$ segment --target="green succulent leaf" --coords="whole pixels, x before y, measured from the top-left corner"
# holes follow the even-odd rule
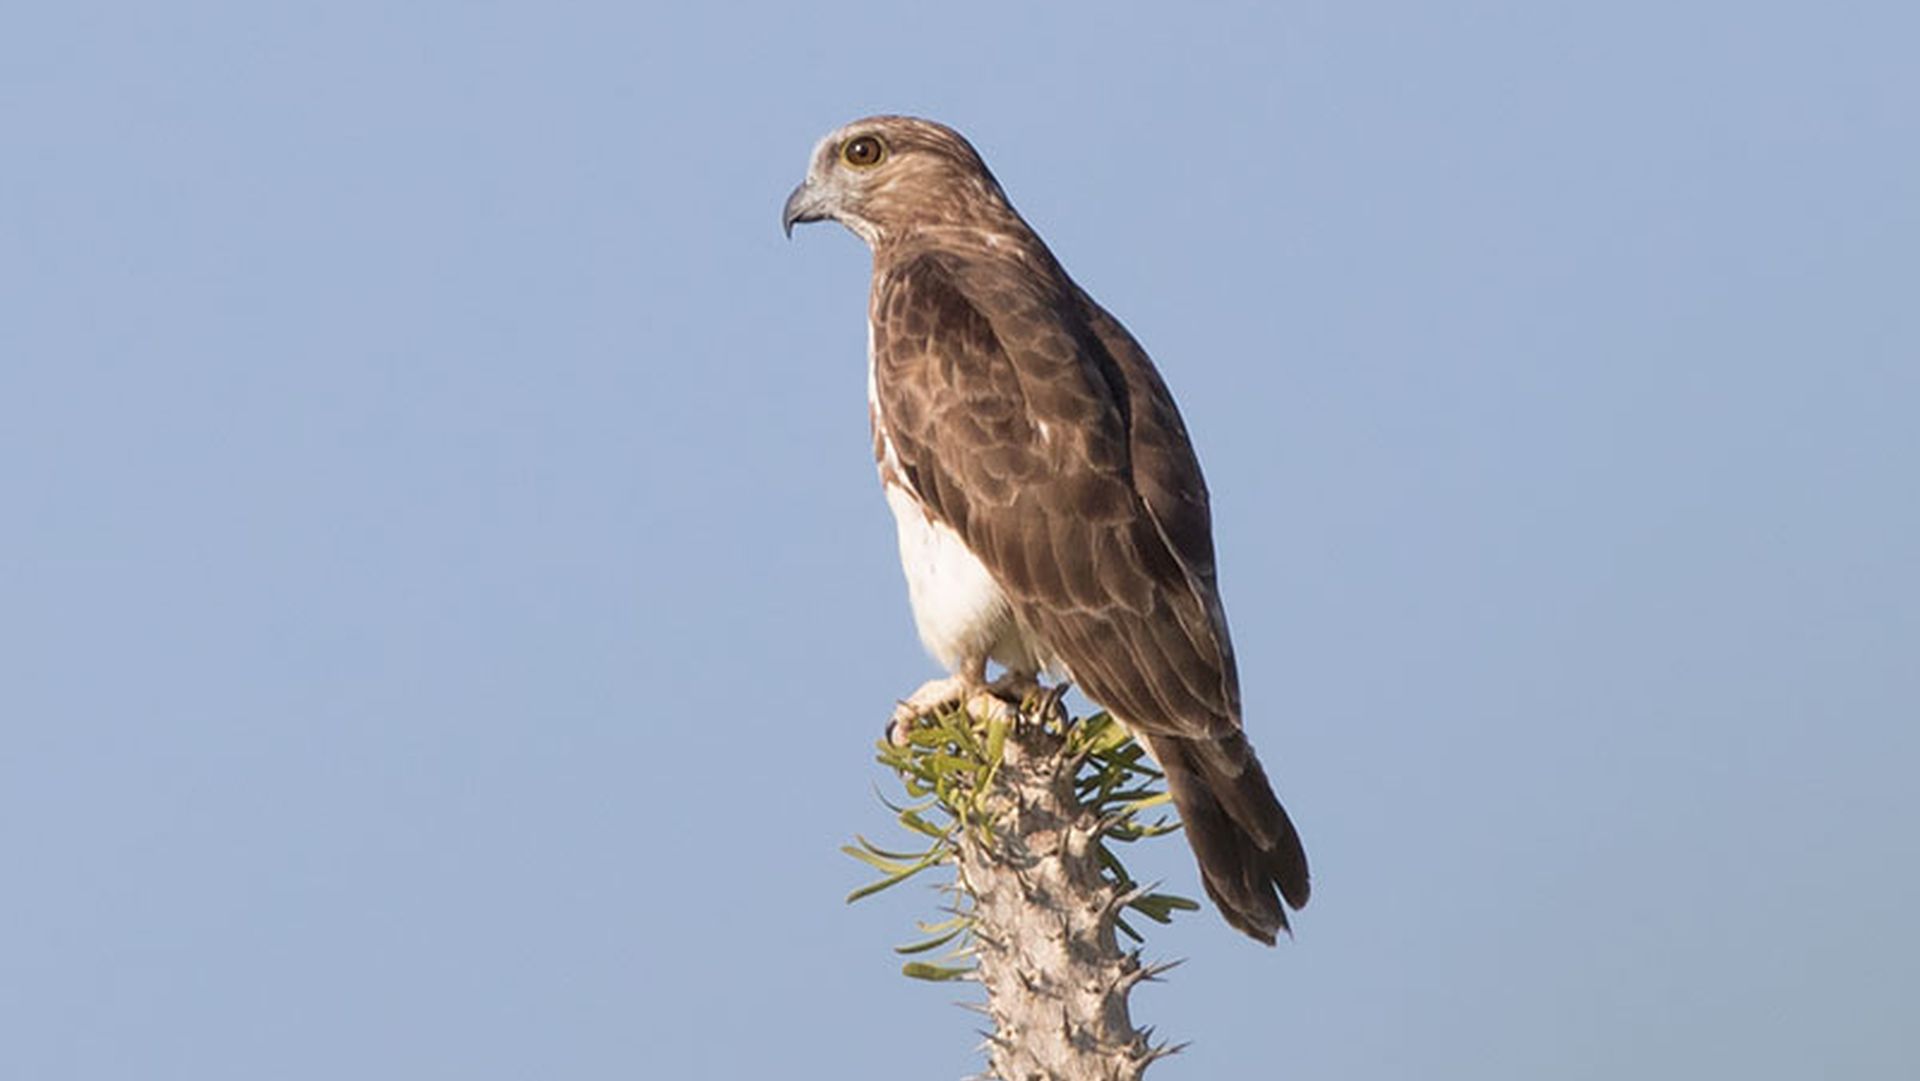
[[[946,944],[967,931],[968,927],[960,926],[928,939],[905,945],[893,947],[896,954],[909,955],[927,952]]]
[[[902,967],[902,974],[908,977],[933,982],[946,982],[969,979],[974,976],[974,968],[970,966],[944,966],[918,961],[905,963]]]
[[[842,846],[842,851],[884,873],[890,874],[899,873],[922,861],[925,853],[896,853],[877,849],[863,838],[857,836],[860,846]]]
[[[1170,894],[1151,893],[1135,899],[1129,903],[1128,907],[1163,925],[1171,922],[1174,911],[1197,911],[1200,905],[1192,899]]]

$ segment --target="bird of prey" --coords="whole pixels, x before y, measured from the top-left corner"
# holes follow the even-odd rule
[[[1041,672],[1063,674],[1128,727],[1162,768],[1208,892],[1230,925],[1269,945],[1309,895],[1308,867],[1300,840],[1244,734],[1235,661],[1217,585],[1207,489],[1180,414],[1154,364],[1128,331],[1073,281],[1011,203],[974,148],[953,129],[921,118],[879,115],[847,124],[817,143],[807,175],[785,203],[782,224],[837,220],[871,246],[873,263],[869,311],[869,409],[879,474],[894,517],[917,630],[927,648],[951,672],[905,700],[908,716],[1006,684],[1031,686]],[[989,660],[1007,674],[989,685]]]

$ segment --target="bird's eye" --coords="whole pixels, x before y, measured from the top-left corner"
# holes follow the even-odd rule
[[[879,164],[885,157],[885,148],[878,138],[871,136],[861,136],[850,140],[843,145],[841,152],[842,159],[849,165],[858,168],[871,168]]]

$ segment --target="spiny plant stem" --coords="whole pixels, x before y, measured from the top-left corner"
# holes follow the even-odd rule
[[[907,745],[880,744],[880,760],[897,772],[914,804],[893,807],[900,824],[932,843],[922,852],[882,850],[864,838],[845,849],[886,876],[852,894],[854,900],[938,866],[953,865],[951,918],[919,925],[927,938],[896,950],[917,956],[946,947],[942,962],[909,961],[904,974],[930,980],[978,980],[987,990],[985,1011],[994,1023],[985,1043],[992,1076],[1007,1081],[1134,1081],[1155,1060],[1178,1049],[1152,1043],[1150,1030],[1134,1026],[1127,1001],[1132,988],[1172,966],[1143,965],[1137,948],[1122,948],[1121,935],[1141,941],[1126,915],[1131,912],[1165,923],[1174,911],[1198,907],[1190,900],[1152,892],[1134,881],[1111,847],[1177,828],[1139,816],[1165,803],[1156,772],[1121,727],[1103,714],[1072,723],[1050,702],[1029,702],[1010,723],[1005,717],[981,720],[959,711],[925,719],[910,730]]]

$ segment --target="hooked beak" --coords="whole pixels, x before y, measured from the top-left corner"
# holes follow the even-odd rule
[[[817,192],[809,182],[803,182],[794,189],[784,204],[782,222],[784,232],[790,238],[794,224],[823,220],[829,216],[822,203]]]

